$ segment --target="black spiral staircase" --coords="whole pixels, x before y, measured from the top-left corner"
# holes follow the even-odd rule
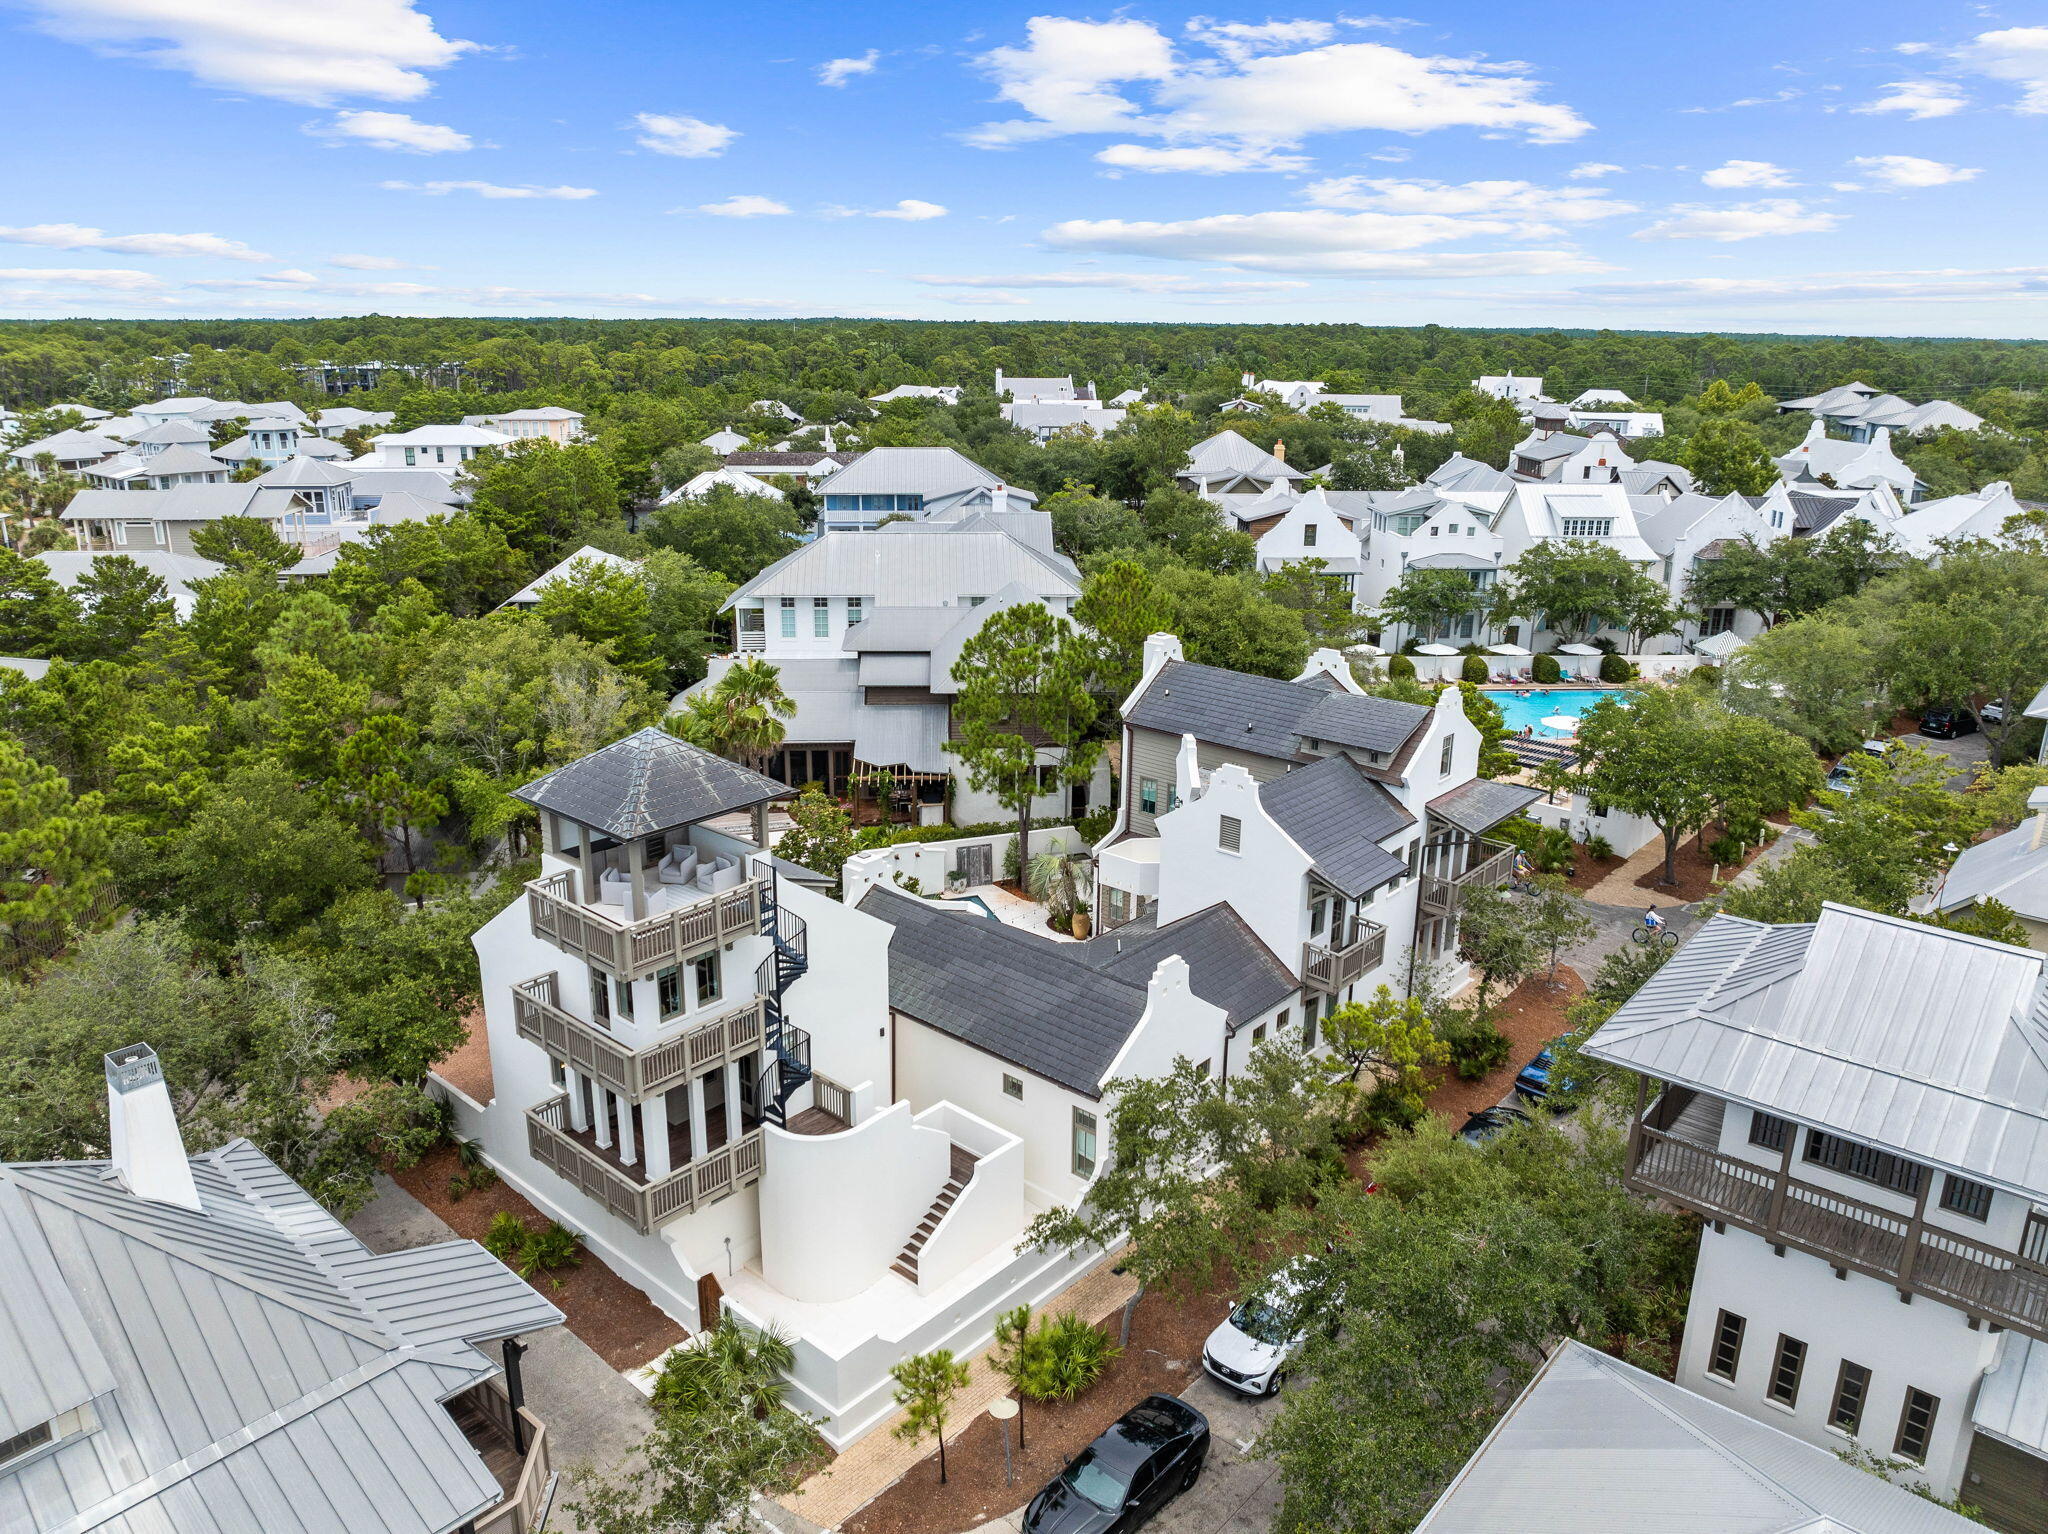
[[[763,1116],[779,1127],[786,1127],[786,1105],[790,1097],[812,1077],[809,1033],[787,1022],[784,1005],[786,988],[808,971],[807,930],[802,919],[782,909],[777,896],[779,882],[771,876],[763,890],[760,903],[760,932],[771,940],[772,952],[757,969],[756,988],[764,1003],[764,1040],[768,1059],[762,1075],[760,1097]]]

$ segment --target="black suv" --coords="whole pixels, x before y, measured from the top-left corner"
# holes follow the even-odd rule
[[[1931,706],[1924,711],[1921,718],[1919,733],[1928,738],[1951,739],[1975,733],[1978,727],[1976,720],[1968,709],[1948,706]]]
[[[1156,1393],[1132,1408],[1079,1455],[1028,1504],[1023,1517],[1024,1534],[1130,1534],[1174,1496],[1192,1486],[1202,1470],[1211,1435],[1205,1415],[1177,1397]]]

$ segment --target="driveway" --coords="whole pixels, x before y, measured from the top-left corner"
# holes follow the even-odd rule
[[[1897,738],[1904,744],[1917,746],[1935,754],[1947,757],[1955,772],[1946,783],[1950,789],[1960,791],[1968,788],[1974,777],[1975,769],[1989,759],[1989,741],[1981,730],[1952,740],[1938,740],[1914,732]]]

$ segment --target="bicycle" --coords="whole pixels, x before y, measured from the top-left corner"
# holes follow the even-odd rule
[[[1678,934],[1667,926],[1663,926],[1653,929],[1639,924],[1631,934],[1631,941],[1641,945],[1672,949],[1676,947],[1679,941]]]

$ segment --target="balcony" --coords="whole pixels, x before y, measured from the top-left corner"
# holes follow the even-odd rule
[[[1841,1268],[1854,1270],[2048,1342],[2048,1219],[2032,1214],[2019,1252],[2003,1250],[1924,1223],[1920,1213],[1902,1215],[1793,1178],[1788,1173],[1730,1157],[1652,1124],[1673,1115],[1656,1112],[1636,1125],[1629,1184],[1697,1211],[1710,1220],[1738,1226],[1774,1244],[1797,1248]],[[1931,1169],[1923,1179],[1923,1193],[1935,1180]]]
[[[1360,920],[1358,937],[1344,946],[1327,946],[1311,942],[1304,944],[1301,973],[1304,984],[1325,992],[1335,993],[1376,968],[1385,956],[1386,930],[1381,924]]]
[[[1464,890],[1479,887],[1497,887],[1507,882],[1512,872],[1515,848],[1503,843],[1482,839],[1476,845],[1477,860],[1462,872],[1447,876],[1425,871],[1419,875],[1419,900],[1421,909],[1426,913],[1454,917],[1459,910]]]
[[[639,980],[697,950],[758,931],[765,880],[748,880],[731,889],[706,895],[631,923],[607,913],[612,908],[575,902],[573,873],[564,871],[527,884],[530,930],[565,953],[597,964],[618,979]]]
[[[758,997],[746,1006],[635,1051],[603,1028],[574,1017],[560,1007],[558,974],[549,972],[513,987],[515,1028],[519,1036],[536,1044],[571,1069],[634,1103],[682,1084],[690,1078],[760,1049],[764,1041],[764,1002]]]
[[[534,1158],[645,1236],[669,1220],[695,1211],[758,1179],[762,1163],[762,1135],[757,1123],[742,1123],[742,1134],[725,1140],[724,1109],[716,1109],[708,1116],[707,1139],[720,1142],[705,1155],[690,1161],[688,1126],[671,1126],[671,1153],[677,1168],[662,1180],[648,1180],[643,1166],[621,1163],[614,1148],[597,1146],[593,1133],[570,1127],[567,1095],[552,1098],[526,1111],[529,1149]]]
[[[450,1399],[446,1406],[466,1439],[498,1482],[504,1499],[472,1521],[473,1534],[535,1534],[540,1526],[541,1505],[552,1471],[546,1428],[529,1410],[518,1410],[519,1429],[515,1432],[513,1408],[504,1392],[494,1383],[484,1382]]]

